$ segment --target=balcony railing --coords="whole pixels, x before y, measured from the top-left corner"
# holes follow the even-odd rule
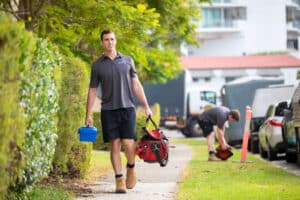
[[[241,3],[242,0],[213,0],[210,2],[215,3],[229,3],[234,4]]]
[[[204,20],[202,22],[202,28],[236,28],[237,26],[235,22],[234,24],[234,20],[212,20],[208,21]]]

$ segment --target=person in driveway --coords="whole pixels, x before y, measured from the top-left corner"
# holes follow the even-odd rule
[[[225,150],[231,148],[227,143],[224,136],[225,127],[225,123],[228,121],[230,123],[234,122],[238,122],[240,118],[240,114],[239,110],[233,109],[231,110],[226,107],[221,106],[219,107],[214,107],[205,111],[200,115],[198,116],[198,120],[199,126],[200,126],[207,141],[208,149],[209,154],[208,161],[219,161],[220,159],[216,156],[216,152],[214,144],[215,140],[215,135],[213,127],[217,125],[216,134],[216,135],[222,150]]]

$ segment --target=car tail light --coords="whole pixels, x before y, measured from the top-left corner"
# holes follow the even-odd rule
[[[282,123],[281,122],[274,119],[270,119],[272,120],[269,120],[269,124],[272,126],[276,126],[281,127],[282,125]]]

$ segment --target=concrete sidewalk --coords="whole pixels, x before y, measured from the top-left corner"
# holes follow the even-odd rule
[[[83,193],[82,197],[77,198],[77,200],[117,200],[121,199],[140,200],[155,200],[153,199],[162,200],[171,200],[175,199],[176,192],[177,188],[177,182],[179,181],[182,172],[191,158],[192,154],[192,150],[186,145],[180,144],[169,144],[175,146],[175,148],[170,148],[169,157],[169,161],[166,167],[162,167],[157,163],[152,163],[150,164],[138,159],[136,163],[137,176],[138,182],[134,189],[128,190],[126,194],[115,194],[114,174],[110,173],[100,178],[92,185],[90,185],[90,189],[94,192],[84,195]]]

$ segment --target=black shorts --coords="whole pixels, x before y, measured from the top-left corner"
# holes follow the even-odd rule
[[[135,108],[131,107],[132,108],[124,108],[113,110],[102,110],[101,113],[101,119],[102,129],[103,139],[105,143],[117,138],[124,139],[132,139],[136,140],[136,115]]]
[[[213,132],[213,127],[214,125],[208,120],[203,119],[205,120],[200,120],[198,121],[199,125],[201,128],[203,132],[203,135],[206,137]]]

